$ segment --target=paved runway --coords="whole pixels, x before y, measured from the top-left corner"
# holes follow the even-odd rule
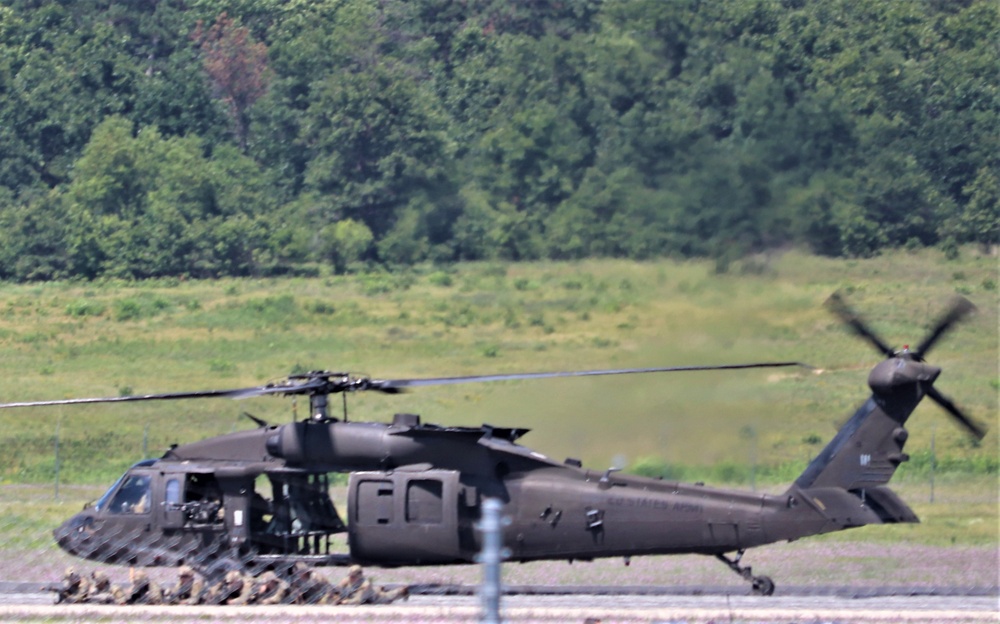
[[[607,595],[581,594],[504,596],[500,605],[504,622],[584,622],[589,619],[607,624],[615,622],[630,623],[795,623],[822,624],[881,623],[922,624],[943,623],[964,624],[997,623],[1000,619],[1000,606],[996,592],[979,590],[967,591],[956,589],[912,595],[881,595],[876,591],[866,591],[869,597],[850,597],[850,587],[818,596],[814,590],[797,592],[790,588],[782,594],[769,597],[722,595]],[[478,622],[483,611],[476,595],[413,595],[408,602],[382,606],[312,606],[244,607],[210,606],[185,607],[171,606],[125,607],[102,605],[52,605],[52,594],[26,593],[0,593],[0,622],[35,620],[50,622],[104,621],[157,622],[307,622],[330,618],[340,622],[364,622],[402,624],[409,622]]]

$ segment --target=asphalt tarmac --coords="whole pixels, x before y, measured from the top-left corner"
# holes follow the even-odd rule
[[[687,593],[584,593],[585,588],[563,588],[573,593],[542,593],[506,595],[501,599],[501,618],[505,622],[687,623],[772,623],[835,624],[869,623],[934,624],[940,623],[971,624],[1000,622],[1000,599],[995,590],[951,588],[910,590],[903,588],[810,588],[799,591],[791,587],[770,597],[745,596],[711,592],[712,588],[687,588]],[[99,621],[106,622],[308,622],[330,619],[340,622],[366,622],[404,624],[410,622],[479,622],[484,612],[479,597],[470,594],[424,593],[411,596],[407,602],[375,606],[172,606],[54,605],[52,594],[33,592],[0,592],[0,622],[30,621],[61,622]]]

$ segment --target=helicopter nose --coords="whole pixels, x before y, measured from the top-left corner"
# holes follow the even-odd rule
[[[60,547],[68,553],[79,556],[81,555],[81,547],[83,540],[89,537],[93,526],[93,517],[87,514],[76,514],[53,531],[53,536]]]

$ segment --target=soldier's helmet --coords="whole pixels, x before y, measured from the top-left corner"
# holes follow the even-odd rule
[[[225,576],[224,580],[228,583],[233,583],[237,581],[241,578],[239,571],[235,570],[230,570]]]
[[[65,570],[64,576],[68,578],[78,576],[74,567],[67,567]]]
[[[183,565],[178,568],[178,577],[190,577],[194,575],[194,569],[187,565]]]
[[[350,567],[348,572],[349,576],[358,576],[362,574],[362,566],[355,564]]]
[[[92,574],[92,578],[94,582],[98,589],[102,589],[107,588],[110,584],[110,579],[104,571],[100,570],[95,570]]]
[[[132,582],[136,583],[149,580],[147,574],[144,570],[132,568],[130,571],[130,575],[132,578]]]
[[[269,570],[263,573],[259,578],[260,581],[264,583],[268,583],[277,579],[275,572]]]

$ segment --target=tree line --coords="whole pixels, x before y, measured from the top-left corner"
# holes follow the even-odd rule
[[[481,259],[712,257],[723,267],[743,255],[787,244],[834,256],[871,256],[888,247],[995,245],[1000,237],[1000,99],[997,4],[991,0],[438,0],[73,0],[6,0],[0,11],[0,278],[25,281],[68,278],[274,275],[327,265],[344,272],[375,263],[388,266]]]

